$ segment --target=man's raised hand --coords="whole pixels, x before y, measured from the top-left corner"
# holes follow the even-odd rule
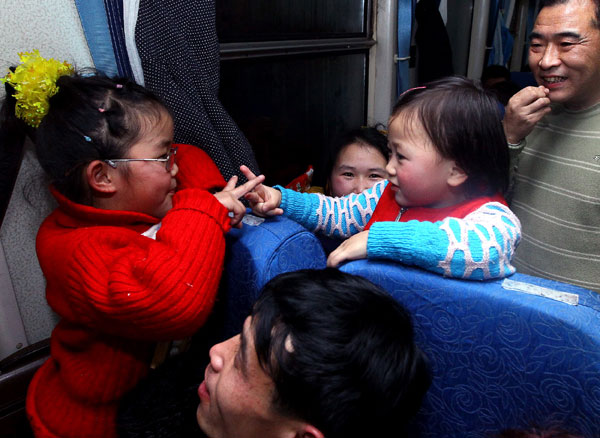
[[[523,89],[511,97],[506,108],[503,123],[506,138],[509,143],[516,144],[523,140],[533,129],[540,119],[551,111],[550,105],[549,90],[542,86],[535,87],[531,86]]]

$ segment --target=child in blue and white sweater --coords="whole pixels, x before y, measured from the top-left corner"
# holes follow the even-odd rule
[[[427,269],[445,276],[479,280],[504,277],[516,271],[510,262],[520,238],[520,222],[508,207],[501,193],[507,187],[509,158],[496,100],[478,85],[465,78],[451,77],[411,90],[401,96],[393,109],[389,124],[388,135],[390,158],[386,168],[390,178],[361,193],[335,198],[309,193],[299,193],[279,187],[273,188],[262,185],[246,195],[255,213],[268,216],[282,214],[319,233],[348,239],[329,255],[328,266],[336,266],[343,261],[364,258],[393,260]],[[246,168],[242,168],[248,178],[254,175]]]

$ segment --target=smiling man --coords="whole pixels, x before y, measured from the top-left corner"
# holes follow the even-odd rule
[[[414,343],[410,316],[394,299],[366,279],[330,269],[319,271],[307,270],[280,275],[266,285],[251,314],[246,320],[241,334],[210,348],[210,362],[205,371],[205,379],[199,387],[200,404],[197,411],[197,421],[209,438],[346,438],[372,436],[402,436],[403,427],[417,411],[430,382],[424,356]]]
[[[511,208],[522,222],[523,239],[512,260],[518,271],[578,285],[600,292],[600,129],[600,0],[541,0],[539,13],[530,37],[529,64],[539,86],[525,88],[511,98],[506,109],[504,127],[509,146],[515,157],[516,170]]]

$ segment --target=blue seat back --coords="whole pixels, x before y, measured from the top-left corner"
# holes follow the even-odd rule
[[[225,336],[231,336],[240,332],[244,319],[248,314],[263,285],[278,274],[308,268],[321,269],[326,266],[326,256],[319,241],[314,234],[292,220],[282,217],[270,218],[266,220],[249,215],[244,218],[244,226],[240,229],[232,229],[227,236],[228,251],[225,262],[224,286],[225,314]]]
[[[600,294],[574,286],[517,273],[507,279],[483,282],[448,279],[422,270],[393,263],[359,260],[342,265],[341,270],[368,278],[388,291],[412,313],[418,342],[430,359],[434,380],[413,428],[416,436],[431,438],[484,438],[505,428],[525,428],[531,425],[557,425],[586,437],[596,437],[600,428]],[[229,232],[224,283],[225,325],[226,337],[238,333],[262,286],[277,274],[305,268],[324,268],[326,259],[319,242],[312,233],[290,220],[278,217],[253,225],[245,224],[243,228]]]
[[[433,382],[415,426],[416,436],[453,438],[484,437],[508,427],[523,428],[535,424],[541,425],[556,424],[587,437],[596,437],[600,432],[600,294],[573,286],[516,273],[507,280],[479,282],[448,279],[417,269],[390,263],[359,260],[341,266],[343,271],[363,276],[387,290],[412,313],[419,344],[429,357],[433,374]],[[529,293],[557,294],[551,291],[568,292],[562,299],[579,301],[574,305]]]

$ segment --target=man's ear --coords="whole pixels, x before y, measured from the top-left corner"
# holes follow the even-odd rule
[[[94,160],[87,165],[85,175],[89,186],[93,192],[108,194],[114,193],[116,189],[113,178],[113,169],[105,162],[98,160]]]
[[[324,438],[324,435],[320,430],[313,426],[309,424],[306,423],[302,425],[295,438]]]
[[[456,163],[452,162],[452,167],[451,167],[447,182],[451,187],[457,187],[464,183],[467,180],[468,176],[461,167],[459,167]]]

